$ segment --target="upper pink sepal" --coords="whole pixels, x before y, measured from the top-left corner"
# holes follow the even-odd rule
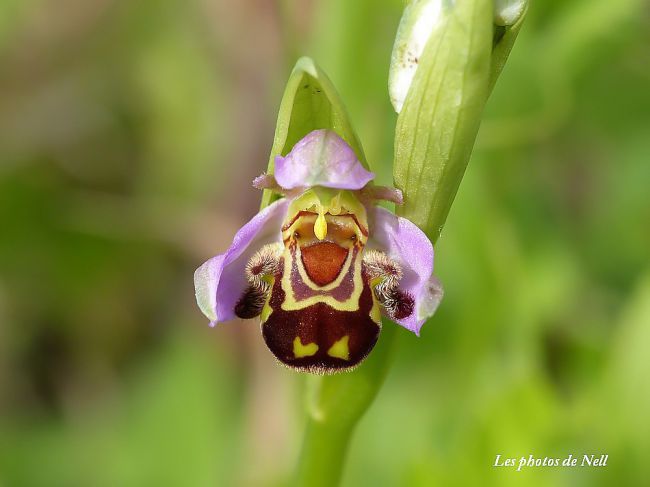
[[[358,159],[353,149],[339,136],[334,131],[323,129],[311,132],[297,143],[285,157],[276,156],[274,173],[275,179],[280,186],[285,189],[304,188],[319,186],[336,189],[353,190],[359,190],[374,178],[374,173],[366,170]]]

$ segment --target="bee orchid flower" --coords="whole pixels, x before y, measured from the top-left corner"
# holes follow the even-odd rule
[[[354,368],[370,353],[379,337],[382,315],[418,335],[424,321],[434,313],[442,297],[442,288],[433,274],[434,251],[431,242],[416,225],[375,204],[384,199],[399,204],[402,198],[400,190],[373,185],[374,174],[365,169],[350,146],[332,130],[314,130],[300,140],[285,157],[276,156],[274,173],[260,176],[252,183],[259,189],[270,189],[281,195],[280,199],[263,209],[238,231],[227,251],[208,260],[194,273],[197,303],[212,325],[238,318],[260,318],[263,338],[269,349],[282,364],[301,371],[323,374]]]

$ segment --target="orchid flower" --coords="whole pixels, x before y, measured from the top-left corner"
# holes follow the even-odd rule
[[[295,369],[315,373],[328,373],[354,368],[369,354],[378,339],[383,315],[418,335],[425,320],[433,314],[442,296],[441,286],[433,274],[433,247],[426,235],[415,224],[375,205],[380,199],[401,203],[401,191],[373,185],[374,174],[364,168],[350,146],[332,130],[314,130],[297,143],[286,157],[276,157],[274,174],[261,175],[252,183],[259,189],[272,189],[284,196],[261,211],[238,231],[229,250],[206,261],[194,274],[198,306],[213,324],[238,318],[260,318],[263,337],[269,349],[282,364]]]

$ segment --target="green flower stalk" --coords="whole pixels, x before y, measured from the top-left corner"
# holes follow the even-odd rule
[[[336,378],[317,378],[308,408],[310,421],[301,472],[307,472],[307,483],[313,485],[316,477],[328,483],[333,471],[340,471],[350,433],[377,390],[389,362],[387,355],[394,330],[384,333],[383,345],[373,352],[369,365],[363,363],[375,347],[382,327],[382,315],[418,335],[425,320],[433,314],[443,294],[438,281],[433,275],[433,246],[424,233],[414,224],[375,204],[380,200],[402,204],[401,191],[375,185],[342,104],[327,77],[308,59],[302,58],[294,69],[284,94],[268,171],[253,181],[255,187],[266,191],[261,211],[238,231],[228,249],[205,262],[195,273],[196,301],[212,326],[237,318],[259,318],[264,342],[281,364],[298,371],[327,375],[358,369],[355,373],[343,374]]]
[[[406,6],[395,43],[389,79],[391,100],[399,114],[395,137],[394,181],[396,187],[404,192],[404,204],[397,207],[397,213],[404,215],[423,229],[434,243],[438,238],[470,157],[485,103],[511,49],[524,17],[527,6],[526,1],[493,3],[489,0],[470,0],[451,2],[431,2],[414,0]],[[375,351],[361,367],[349,374],[310,379],[307,407],[308,421],[301,455],[295,481],[300,486],[336,486],[341,477],[349,440],[357,423],[378,393],[389,367],[397,336],[393,327],[387,326]]]

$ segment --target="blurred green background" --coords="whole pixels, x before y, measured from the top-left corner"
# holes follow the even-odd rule
[[[298,455],[303,426],[301,377],[278,366],[264,346],[256,322],[228,323],[211,330],[194,303],[192,273],[201,262],[226,248],[237,228],[257,211],[260,195],[249,182],[265,168],[284,82],[297,55],[312,55],[340,89],[380,183],[390,183],[394,117],[386,91],[390,53],[402,6],[401,0],[266,1],[183,0],[5,0],[0,3],[0,486],[272,486],[285,484]],[[437,271],[446,288],[446,299],[419,339],[401,330],[399,351],[385,385],[354,436],[343,482],[345,486],[585,485],[650,485],[650,7],[643,0],[549,0],[535,3],[489,103],[473,157],[437,248]],[[609,454],[607,468],[532,468],[519,471],[492,468],[495,457],[564,457],[569,454]]]

